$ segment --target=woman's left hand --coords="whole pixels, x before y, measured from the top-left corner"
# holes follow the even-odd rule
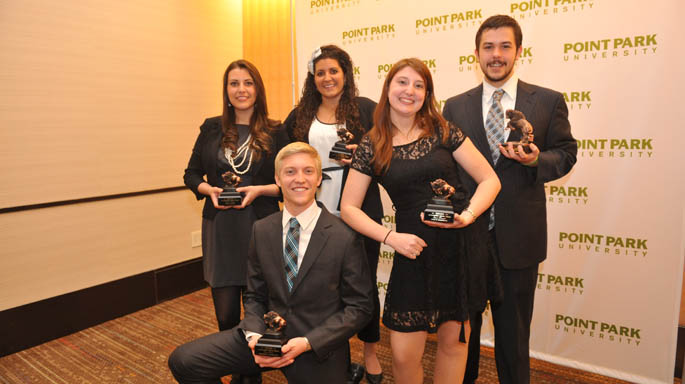
[[[357,144],[349,144],[345,146],[347,149],[352,151],[352,155],[355,152],[358,146]],[[351,164],[352,160],[351,158],[349,159],[342,159],[341,162],[345,165],[349,166]]]
[[[255,199],[261,195],[261,190],[260,186],[250,185],[252,186],[239,187],[235,190],[243,195],[242,200],[242,204],[239,206],[231,207],[237,209],[241,209],[246,207],[252,203]]]
[[[471,224],[475,221],[475,217],[468,212],[469,211],[465,211],[460,214],[454,213],[454,221],[451,223],[442,223],[424,220],[424,213],[422,212],[420,213],[421,221],[425,224],[432,227],[451,229],[458,228],[462,228],[467,226]]]

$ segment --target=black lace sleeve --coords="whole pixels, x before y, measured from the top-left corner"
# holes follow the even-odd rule
[[[373,156],[373,146],[368,136],[364,135],[356,150],[355,150],[351,165],[352,168],[364,174],[372,177],[374,176],[373,167],[371,160]]]
[[[449,122],[449,136],[447,142],[447,146],[451,152],[455,151],[463,142],[466,136],[465,136],[460,128],[456,126]]]

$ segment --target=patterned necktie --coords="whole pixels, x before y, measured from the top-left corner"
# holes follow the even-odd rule
[[[504,141],[504,115],[501,103],[501,99],[504,93],[503,89],[496,89],[492,97],[493,100],[486,118],[486,132],[491,152],[494,166],[496,165],[501,154],[498,145]],[[493,230],[495,223],[495,208],[493,203],[490,210],[488,230]]]
[[[300,225],[296,218],[292,217],[289,221],[289,228],[286,235],[284,251],[285,269],[287,283],[289,291],[292,291],[293,284],[298,272],[298,252],[300,229]]]
[[[501,103],[501,99],[504,93],[503,89],[496,89],[492,97],[493,100],[486,118],[486,131],[487,137],[491,151],[494,166],[496,165],[500,155],[500,153],[498,145],[504,141],[504,112]]]

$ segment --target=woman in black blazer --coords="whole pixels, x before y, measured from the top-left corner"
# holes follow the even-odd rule
[[[274,159],[277,152],[289,142],[288,137],[279,122],[268,119],[265,90],[260,74],[254,65],[244,60],[238,60],[231,63],[225,71],[223,79],[223,115],[206,119],[202,125],[184,175],[184,182],[195,194],[198,200],[205,199],[202,215],[202,242],[204,277],[211,287],[215,310],[220,331],[229,329],[239,324],[241,295],[246,285],[247,250],[253,222],[279,210],[278,202],[279,190],[274,181]],[[242,205],[230,207],[219,205],[218,198],[225,184],[221,176],[228,170],[243,179],[236,190],[243,195]]]
[[[317,149],[321,158],[324,176],[320,188],[317,192],[317,200],[324,204],[329,211],[339,216],[340,212],[339,202],[349,168],[350,160],[335,161],[329,158],[329,153],[335,142],[339,140],[336,130],[343,127],[354,136],[347,149],[354,150],[362,137],[373,126],[373,115],[376,103],[367,98],[358,97],[354,78],[352,61],[345,51],[333,44],[317,48],[308,64],[308,72],[300,102],[284,121],[290,140],[307,142]],[[374,312],[371,322],[357,335],[365,344],[364,351],[367,379],[371,383],[380,383],[382,377],[380,365],[376,356],[376,344],[380,339],[379,318],[380,308],[376,280],[376,275],[380,244],[372,239],[365,237],[365,246],[374,286]],[[378,185],[374,183],[368,189],[362,208],[369,216],[380,224],[383,214]]]

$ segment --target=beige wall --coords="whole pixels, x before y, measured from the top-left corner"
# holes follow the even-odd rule
[[[221,114],[221,77],[228,62],[242,56],[242,0],[205,0],[189,1],[149,0],[144,1],[66,0],[51,2],[32,0],[4,0],[0,6],[0,162],[0,208],[148,190],[182,185],[182,173],[204,117]],[[173,264],[200,255],[200,248],[191,248],[191,231],[200,230],[200,205],[188,191],[165,193],[0,214],[0,310],[24,304]]]
[[[0,208],[14,206],[166,187],[179,185],[179,170],[185,166],[187,152],[196,132],[188,128],[199,126],[205,116],[221,113],[221,76],[228,62],[242,55],[242,3],[238,0],[169,1],[165,0],[136,1],[72,0],[49,2],[38,0],[9,0],[2,3],[0,29],[0,66],[2,70],[0,154],[0,172],[8,182],[0,184]]]
[[[251,1],[243,2],[243,32],[244,58],[256,65],[264,81],[267,91],[267,101],[271,118],[279,120],[284,120],[293,107],[292,98],[292,66],[290,8],[290,2],[286,0],[269,0]]]

